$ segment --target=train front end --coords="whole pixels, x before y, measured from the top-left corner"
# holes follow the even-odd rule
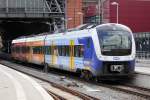
[[[98,41],[96,41],[100,44],[97,44],[98,49],[95,49],[98,60],[96,63],[97,67],[97,71],[96,73],[100,76],[116,76],[114,77],[121,76],[129,76],[133,74],[134,73],[135,65],[135,44],[133,35],[130,29],[127,27],[123,25],[119,24],[115,24],[111,23],[113,24],[107,24],[96,27],[96,31],[98,39]]]

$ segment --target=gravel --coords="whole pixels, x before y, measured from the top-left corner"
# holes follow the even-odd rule
[[[148,99],[147,99],[134,95],[126,93],[119,91],[113,90],[102,86],[89,83],[85,81],[82,81],[69,78],[70,77],[63,76],[56,74],[51,73],[47,74],[42,72],[39,72],[39,71],[27,68],[20,65],[18,65],[5,61],[0,61],[2,63],[8,64],[12,67],[18,70],[24,71],[30,73],[32,75],[38,76],[49,80],[52,82],[59,84],[60,84],[69,88],[74,89],[81,92],[85,93],[91,96],[93,96],[102,100],[150,100]],[[33,78],[38,82],[42,84],[40,85],[47,85],[45,84],[37,79]]]

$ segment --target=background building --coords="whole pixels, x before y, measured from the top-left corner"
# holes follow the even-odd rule
[[[116,14],[117,9],[116,5],[112,5],[112,2],[117,2],[119,6],[118,11],[118,22],[122,24],[124,24],[130,27],[133,31],[134,32],[150,32],[150,24],[149,26],[150,20],[149,21],[150,17],[150,12],[149,14],[150,8],[150,0],[105,0],[103,4],[104,5],[104,9],[102,10],[104,10],[103,17],[104,15],[103,19],[104,23],[109,22],[116,22],[117,14]]]
[[[84,22],[87,23],[116,23],[117,21],[117,4],[118,6],[118,23],[126,25],[130,27],[131,29],[135,34],[136,46],[137,52],[137,56],[141,58],[150,58],[150,24],[149,26],[150,20],[150,12],[149,14],[150,8],[150,0],[85,0],[83,1],[84,17]],[[116,4],[111,4],[114,2],[116,2]]]
[[[85,16],[84,17],[84,23],[98,23],[99,21],[98,8],[98,2],[97,1],[99,0],[84,0],[83,3],[83,11]]]
[[[105,23],[112,22],[116,23],[117,15],[117,7],[116,5],[112,5],[112,2],[117,2],[118,4],[118,19],[119,23],[124,24],[130,27],[135,33],[140,32],[150,32],[150,24],[149,26],[150,20],[150,12],[149,14],[150,8],[150,0],[83,0],[84,17],[85,22],[98,23],[99,15],[102,19],[102,22]],[[99,8],[99,1],[100,3],[100,11]],[[102,12],[102,17],[101,15]]]
[[[80,25],[81,24],[82,24],[83,17],[82,8],[82,0],[66,0],[67,4],[66,2],[66,9],[67,7],[66,11],[67,9],[66,13],[66,17],[65,21],[66,21],[67,28],[73,28]]]

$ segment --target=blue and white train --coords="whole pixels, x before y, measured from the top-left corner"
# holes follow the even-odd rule
[[[132,31],[127,26],[119,24],[111,23],[106,24],[98,25],[94,27],[88,27],[80,30],[76,30],[68,32],[65,32],[57,34],[50,34],[37,36],[25,37],[16,39],[12,41],[12,56],[16,59],[21,60],[19,57],[25,58],[22,61],[39,64],[44,64],[46,69],[52,67],[69,71],[74,72],[80,72],[83,77],[87,78],[91,78],[94,76],[98,77],[109,76],[107,77],[116,76],[114,77],[123,76],[129,76],[133,74],[134,73],[135,65],[135,43]],[[41,59],[43,56],[43,60]]]

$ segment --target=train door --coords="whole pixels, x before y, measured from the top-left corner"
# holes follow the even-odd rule
[[[70,40],[70,44],[69,48],[70,54],[70,59],[69,63],[70,61],[69,68],[70,71],[74,71],[75,69],[74,54],[74,41],[72,40]]]
[[[86,40],[84,48],[85,49],[84,54],[84,66],[83,64],[84,68],[84,69],[89,70],[91,70],[91,66],[92,58],[94,47],[93,48],[92,38],[88,37],[87,39],[86,37]]]
[[[90,37],[86,38],[86,42],[84,43],[85,45],[84,49],[85,48],[84,56],[84,60],[91,60],[92,56],[92,50],[94,50],[92,43],[92,38],[88,38]]]
[[[51,59],[51,64],[53,65],[57,65],[57,60],[58,54],[58,50],[57,46],[55,46],[52,40],[51,52],[51,56],[52,54]]]
[[[32,50],[32,46],[30,46],[29,49],[29,57],[28,55],[29,60],[27,61],[32,62],[32,57],[33,51]]]
[[[80,52],[78,53],[76,53],[78,52],[74,53],[78,55],[76,56],[78,59],[76,62],[76,64],[77,68],[81,69],[85,69],[89,70],[91,65],[92,53],[93,49],[94,49],[92,45],[92,38],[91,37],[87,37],[83,39],[81,39],[80,38],[79,43],[84,45],[80,45],[77,49],[76,47],[76,51]]]

